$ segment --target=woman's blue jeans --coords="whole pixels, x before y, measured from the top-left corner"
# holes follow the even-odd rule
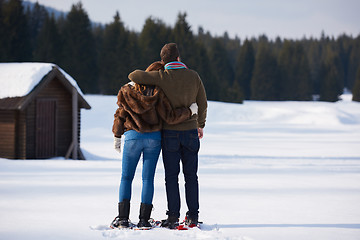
[[[147,139],[138,139],[134,140],[125,140],[124,144],[122,164],[122,174],[119,193],[119,202],[121,202],[125,199],[131,200],[131,193],[132,183],[138,163],[142,152],[143,156],[142,183],[143,183],[142,188],[141,202],[147,204],[152,204],[153,197],[154,193],[154,179],[156,167],[158,159],[161,149],[161,140]]]

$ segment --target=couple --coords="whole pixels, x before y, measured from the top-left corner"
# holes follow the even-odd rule
[[[149,221],[151,215],[154,190],[154,178],[156,166],[161,149],[163,158],[168,209],[167,214],[167,219],[162,221],[162,227],[173,229],[179,224],[180,210],[180,197],[178,179],[180,171],[180,159],[182,164],[185,181],[185,192],[188,209],[186,216],[187,224],[198,224],[199,194],[197,171],[198,167],[198,153],[200,145],[199,138],[203,138],[203,129],[205,125],[207,106],[206,94],[202,81],[196,72],[187,68],[180,60],[180,56],[176,43],[168,43],[160,51],[161,62],[154,62],[145,71],[137,70],[129,74],[129,78],[132,82],[123,86],[118,93],[118,108],[114,116],[114,123],[113,128],[115,149],[121,153],[121,135],[125,135],[122,164],[122,174],[119,192],[118,215],[111,224],[111,228],[129,228],[130,201],[131,197],[131,187],[135,172],[141,153],[143,153],[142,190],[139,221],[137,227],[142,228],[151,228]]]

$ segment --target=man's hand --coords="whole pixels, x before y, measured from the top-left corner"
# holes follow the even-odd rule
[[[199,139],[202,139],[203,137],[203,128],[198,128],[198,135]]]
[[[114,138],[114,147],[117,152],[121,153],[121,138],[115,137]]]

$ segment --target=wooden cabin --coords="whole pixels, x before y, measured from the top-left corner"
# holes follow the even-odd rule
[[[41,63],[0,63],[0,158],[17,159],[45,159],[57,157],[62,157],[76,159],[85,159],[80,149],[80,117],[82,108],[87,109],[91,108],[85,99],[75,80],[55,64]]]

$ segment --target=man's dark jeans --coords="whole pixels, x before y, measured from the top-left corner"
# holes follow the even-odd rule
[[[199,192],[197,171],[198,169],[198,153],[200,145],[197,129],[185,131],[163,130],[162,133],[162,153],[165,172],[166,194],[167,194],[168,210],[167,215],[172,216],[180,217],[180,198],[178,178],[180,171],[180,159],[182,163],[185,182],[185,192],[186,202],[189,210],[187,214],[190,216],[198,216],[199,202]]]

